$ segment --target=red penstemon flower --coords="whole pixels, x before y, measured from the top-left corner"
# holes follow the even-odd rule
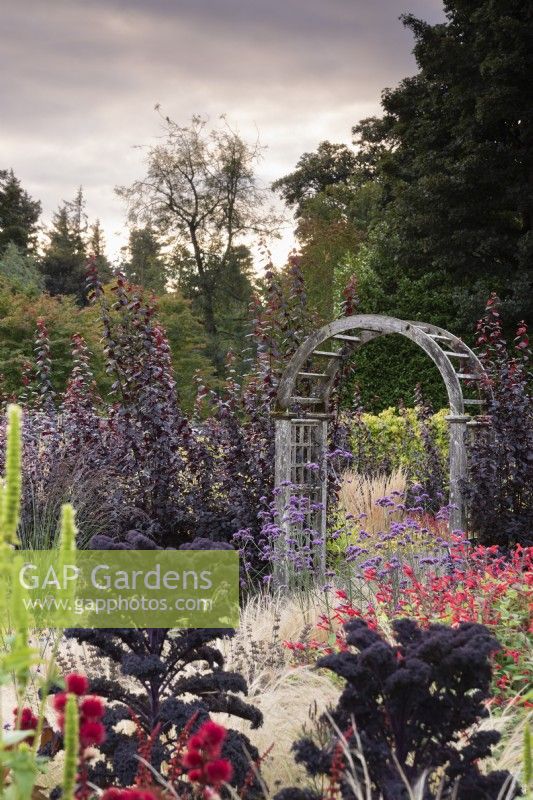
[[[365,570],[365,579],[373,587],[374,603],[363,602],[359,608],[348,600],[347,594],[340,590],[336,594],[339,601],[328,614],[321,615],[317,627],[334,635],[336,650],[346,649],[341,627],[352,617],[361,617],[374,629],[380,631],[380,618],[390,620],[404,616],[410,616],[423,626],[438,622],[455,625],[465,622],[483,623],[494,630],[505,647],[493,659],[496,686],[507,693],[506,699],[521,688],[527,674],[527,666],[518,646],[513,646],[508,634],[525,635],[533,630],[532,614],[533,604],[531,588],[533,584],[533,548],[516,547],[509,558],[501,556],[496,546],[467,548],[463,536],[453,535],[450,551],[452,563],[456,565],[450,574],[442,575],[429,571],[418,578],[412,566],[395,567],[404,581],[399,599],[394,596],[388,571],[384,578],[378,578],[375,568]],[[313,640],[308,643],[286,643],[288,647],[298,652],[297,663],[307,663],[316,657],[317,651],[323,654],[331,650],[331,644],[318,644]],[[515,673],[517,684],[509,675]]]

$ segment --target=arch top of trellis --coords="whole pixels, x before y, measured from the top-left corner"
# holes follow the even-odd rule
[[[279,384],[273,413],[276,425],[275,483],[279,487],[278,500],[281,512],[288,486],[297,486],[299,491],[310,497],[321,510],[315,526],[324,533],[326,525],[327,473],[325,467],[328,421],[332,415],[331,398],[339,371],[351,355],[374,338],[395,334],[403,336],[417,344],[433,362],[441,375],[447,392],[450,410],[447,419],[450,425],[449,480],[452,528],[464,528],[465,514],[463,487],[467,472],[466,439],[467,426],[477,424],[464,409],[471,407],[483,408],[488,384],[483,367],[475,353],[457,336],[435,325],[414,321],[406,321],[387,316],[373,315],[356,315],[337,319],[308,336],[292,357],[286,368]],[[322,464],[320,471],[308,468],[309,462]]]
[[[338,319],[324,326],[310,335],[300,346],[287,365],[278,388],[274,413],[288,416],[294,413],[304,413],[308,417],[322,418],[329,415],[331,394],[337,373],[345,360],[368,342],[378,337],[394,334],[402,335],[417,344],[433,361],[440,373],[447,391],[452,416],[461,417],[465,416],[465,406],[483,406],[484,370],[475,353],[457,336],[435,325],[413,321],[406,321],[387,316],[373,315],[356,315]]]

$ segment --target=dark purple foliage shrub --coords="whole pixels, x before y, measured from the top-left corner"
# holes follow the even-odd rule
[[[265,300],[256,323],[255,337],[259,351],[268,357],[270,368],[279,378],[287,362],[309,333],[321,324],[316,314],[310,310],[302,271],[300,265],[300,258],[295,254],[290,255],[287,269],[280,273],[271,268],[265,272]]]
[[[52,367],[50,353],[50,343],[48,330],[44,319],[40,318],[37,321],[37,327],[35,349],[35,372],[36,376],[34,405],[42,411],[50,414],[54,407],[54,399],[55,393],[52,386],[51,375]]]
[[[241,698],[247,693],[247,684],[241,674],[225,671],[222,653],[214,646],[214,640],[234,635],[226,629],[167,630],[163,629],[139,630],[127,629],[88,630],[72,629],[67,634],[98,649],[99,655],[116,663],[120,667],[121,681],[115,681],[96,675],[90,675],[91,691],[109,701],[104,721],[109,735],[99,750],[107,757],[94,766],[92,779],[99,786],[115,785],[128,786],[133,783],[139,764],[137,757],[139,742],[135,736],[114,729],[119,722],[132,719],[130,709],[135,713],[148,736],[157,729],[151,754],[151,763],[156,770],[170,760],[180,733],[193,715],[197,714],[193,730],[200,726],[215,712],[224,712],[250,721],[254,728],[262,723],[261,713]],[[250,767],[244,747],[254,761],[259,754],[246,737],[233,731],[226,744],[223,755],[232,759],[235,774],[234,785],[241,786]]]
[[[77,334],[73,339],[74,368],[66,391],[59,404],[52,387],[50,349],[46,325],[40,319],[35,339],[35,366],[26,368],[23,400],[24,414],[22,435],[23,451],[23,498],[19,536],[24,547],[37,549],[51,547],[57,534],[61,503],[73,502],[77,509],[79,526],[81,530],[79,545],[83,547],[91,536],[105,529],[112,529],[121,510],[113,501],[112,463],[108,456],[110,448],[106,435],[106,422],[97,415],[96,406],[99,402],[94,389],[94,383],[88,362],[88,352],[82,337]],[[5,422],[0,422],[0,452],[5,448]]]
[[[239,384],[232,369],[232,357],[228,359],[228,378],[222,392],[213,392],[201,386],[199,401],[209,403],[211,414],[202,427],[201,438],[212,458],[209,465],[211,500],[206,502],[206,493],[201,504],[204,519],[197,530],[206,535],[210,528],[216,530],[215,538],[228,540],[240,530],[253,539],[259,538],[263,523],[261,514],[268,511],[268,498],[272,496],[274,481],[274,424],[270,413],[280,377],[287,362],[314,324],[308,309],[302,274],[296,258],[291,258],[288,270],[281,274],[269,269],[265,276],[264,302],[255,297],[252,306],[252,338],[256,352],[248,375]],[[264,565],[257,549],[249,554],[248,568],[260,571]]]
[[[485,389],[488,396],[486,425],[475,429],[469,452],[469,483],[467,493],[471,510],[470,527],[482,544],[508,546],[518,542],[524,545],[533,543],[533,402],[529,342],[525,323],[520,323],[511,349],[503,335],[498,296],[492,295],[487,304],[485,315],[477,324],[477,341],[481,360],[488,375],[488,384]]]
[[[92,692],[107,699],[110,703],[103,720],[109,735],[99,750],[107,757],[93,766],[92,779],[100,786],[111,785],[128,786],[133,783],[139,764],[137,757],[139,746],[138,738],[114,729],[120,721],[131,720],[133,711],[147,737],[154,733],[151,763],[156,770],[171,759],[179,735],[192,716],[196,715],[192,731],[197,730],[214,712],[223,712],[248,720],[254,729],[262,724],[262,714],[257,708],[241,699],[249,691],[246,682],[239,673],[224,671],[224,657],[214,645],[215,640],[234,636],[234,630],[201,629],[181,630],[153,629],[69,629],[66,635],[95,648],[101,658],[107,658],[118,667],[122,677],[120,681],[89,674]],[[230,730],[223,749],[223,756],[231,760],[234,769],[233,786],[242,786],[250,770],[249,757],[254,761],[259,757],[258,751],[243,734]],[[102,535],[94,537],[90,544],[93,549],[160,549],[156,543],[141,532],[131,530],[121,543]],[[186,550],[232,549],[225,543],[214,543],[207,539],[199,538],[179,548]],[[258,786],[254,780],[251,787],[251,797],[255,796]]]
[[[190,429],[179,408],[175,382],[171,372],[169,345],[163,332],[155,320],[155,308],[120,274],[112,288],[114,303],[110,304],[99,282],[95,264],[91,261],[88,274],[89,298],[99,304],[104,330],[104,349],[107,363],[106,370],[113,379],[111,390],[114,401],[108,412],[108,423],[113,444],[112,457],[121,478],[121,502],[132,510],[130,526],[141,525],[162,539],[173,537],[183,538],[191,527],[190,510],[185,499],[190,483],[185,457]]]
[[[72,341],[73,368],[64,393],[60,407],[63,451],[70,455],[83,454],[89,464],[96,468],[105,460],[106,451],[105,435],[108,427],[106,420],[101,418],[103,403],[99,396],[90,364],[90,354],[83,336],[74,333]]]
[[[40,321],[36,341],[36,364],[26,370],[24,435],[25,439],[24,469],[29,502],[25,503],[29,524],[34,517],[36,498],[40,509],[48,498],[57,498],[44,515],[49,531],[55,531],[61,501],[74,500],[81,511],[79,493],[98,510],[98,524],[81,531],[85,540],[98,531],[119,541],[133,528],[155,538],[159,544],[177,546],[200,535],[215,541],[228,541],[238,529],[259,530],[258,513],[273,484],[273,428],[270,409],[284,358],[300,341],[291,320],[299,317],[298,332],[306,317],[303,283],[296,263],[283,278],[270,273],[265,303],[255,305],[253,340],[258,346],[250,373],[240,385],[230,376],[222,392],[201,391],[210,402],[211,416],[203,425],[193,425],[181,414],[177,389],[171,370],[169,344],[157,321],[154,304],[119,274],[109,294],[100,284],[94,258],[88,264],[88,295],[101,314],[107,373],[112,377],[111,396],[104,401],[97,395],[90,367],[90,355],[81,335],[73,337],[73,370],[63,398],[55,398],[52,388],[50,350],[45,323]]]
[[[269,376],[257,372],[249,376],[245,386],[239,385],[231,376],[226,382],[222,393],[209,392],[202,387],[201,399],[208,398],[211,406],[211,415],[202,426],[201,437],[210,456],[209,469],[209,485],[204,488],[201,511],[202,519],[197,530],[203,535],[214,535],[219,540],[231,540],[232,535],[241,528],[257,529],[262,495],[273,483],[274,442],[272,421],[270,417]]]
[[[329,731],[328,740],[320,747],[312,738],[304,738],[294,745],[296,759],[314,777],[331,775],[338,766],[340,732],[351,750],[361,750],[368,770],[369,783],[358,758],[353,759],[364,796],[384,800],[406,800],[410,796],[401,772],[412,788],[426,774],[424,800],[440,797],[461,800],[495,800],[508,777],[507,772],[480,773],[478,761],[489,756],[500,735],[494,731],[472,731],[472,726],[489,714],[483,702],[488,699],[491,674],[490,657],[500,646],[484,626],[465,622],[455,628],[435,624],[424,630],[407,618],[393,623],[397,645],[388,644],[362,620],[356,619],[346,624],[346,642],[350,649],[319,659],[316,667],[329,669],[345,681],[345,687],[331,718],[322,720]],[[340,781],[343,799],[355,800],[356,795],[346,775],[350,770],[345,758]],[[307,800],[311,796],[295,788],[282,790],[276,800]]]
[[[176,546],[199,535],[215,541],[228,541],[237,530],[247,528],[256,532],[259,528],[258,512],[262,506],[262,499],[273,487],[274,439],[270,409],[284,359],[299,342],[300,329],[295,330],[295,317],[304,325],[307,310],[301,275],[296,263],[282,279],[269,272],[266,304],[255,304],[254,337],[258,352],[249,374],[241,384],[236,381],[229,362],[229,377],[222,391],[214,392],[200,386],[199,405],[208,400],[211,415],[203,424],[193,427],[180,411],[176,386],[171,373],[168,341],[155,320],[155,307],[121,276],[117,276],[111,306],[99,282],[95,264],[89,264],[89,295],[92,301],[99,304],[103,325],[108,374],[113,376],[112,392],[114,401],[108,413],[110,451],[107,458],[118,466],[117,503],[123,510],[124,523],[118,533],[134,528],[154,536],[160,544]]]

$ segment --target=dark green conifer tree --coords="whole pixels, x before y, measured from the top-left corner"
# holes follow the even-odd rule
[[[49,241],[45,249],[40,268],[43,275],[46,289],[51,295],[75,295],[79,304],[83,305],[86,301],[85,288],[85,267],[87,256],[85,240],[85,233],[87,227],[82,193],[80,188],[74,201],[63,204],[54,215],[52,226],[48,233]]]
[[[26,253],[34,247],[37,230],[37,225],[41,210],[41,205],[39,201],[33,200],[30,196],[22,187],[19,180],[12,170],[0,170],[0,255],[4,253],[10,242],[17,246],[22,253]]]

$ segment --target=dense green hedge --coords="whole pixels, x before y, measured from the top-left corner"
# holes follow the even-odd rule
[[[415,402],[415,387],[419,384],[425,402],[429,402],[434,409],[442,408],[447,402],[447,395],[441,375],[431,359],[414,343],[398,335],[389,335],[370,342],[360,349],[353,357],[353,373],[345,382],[342,391],[343,406],[350,407],[355,391],[359,394],[363,408],[376,413],[403,402],[407,406],[413,406]]]

